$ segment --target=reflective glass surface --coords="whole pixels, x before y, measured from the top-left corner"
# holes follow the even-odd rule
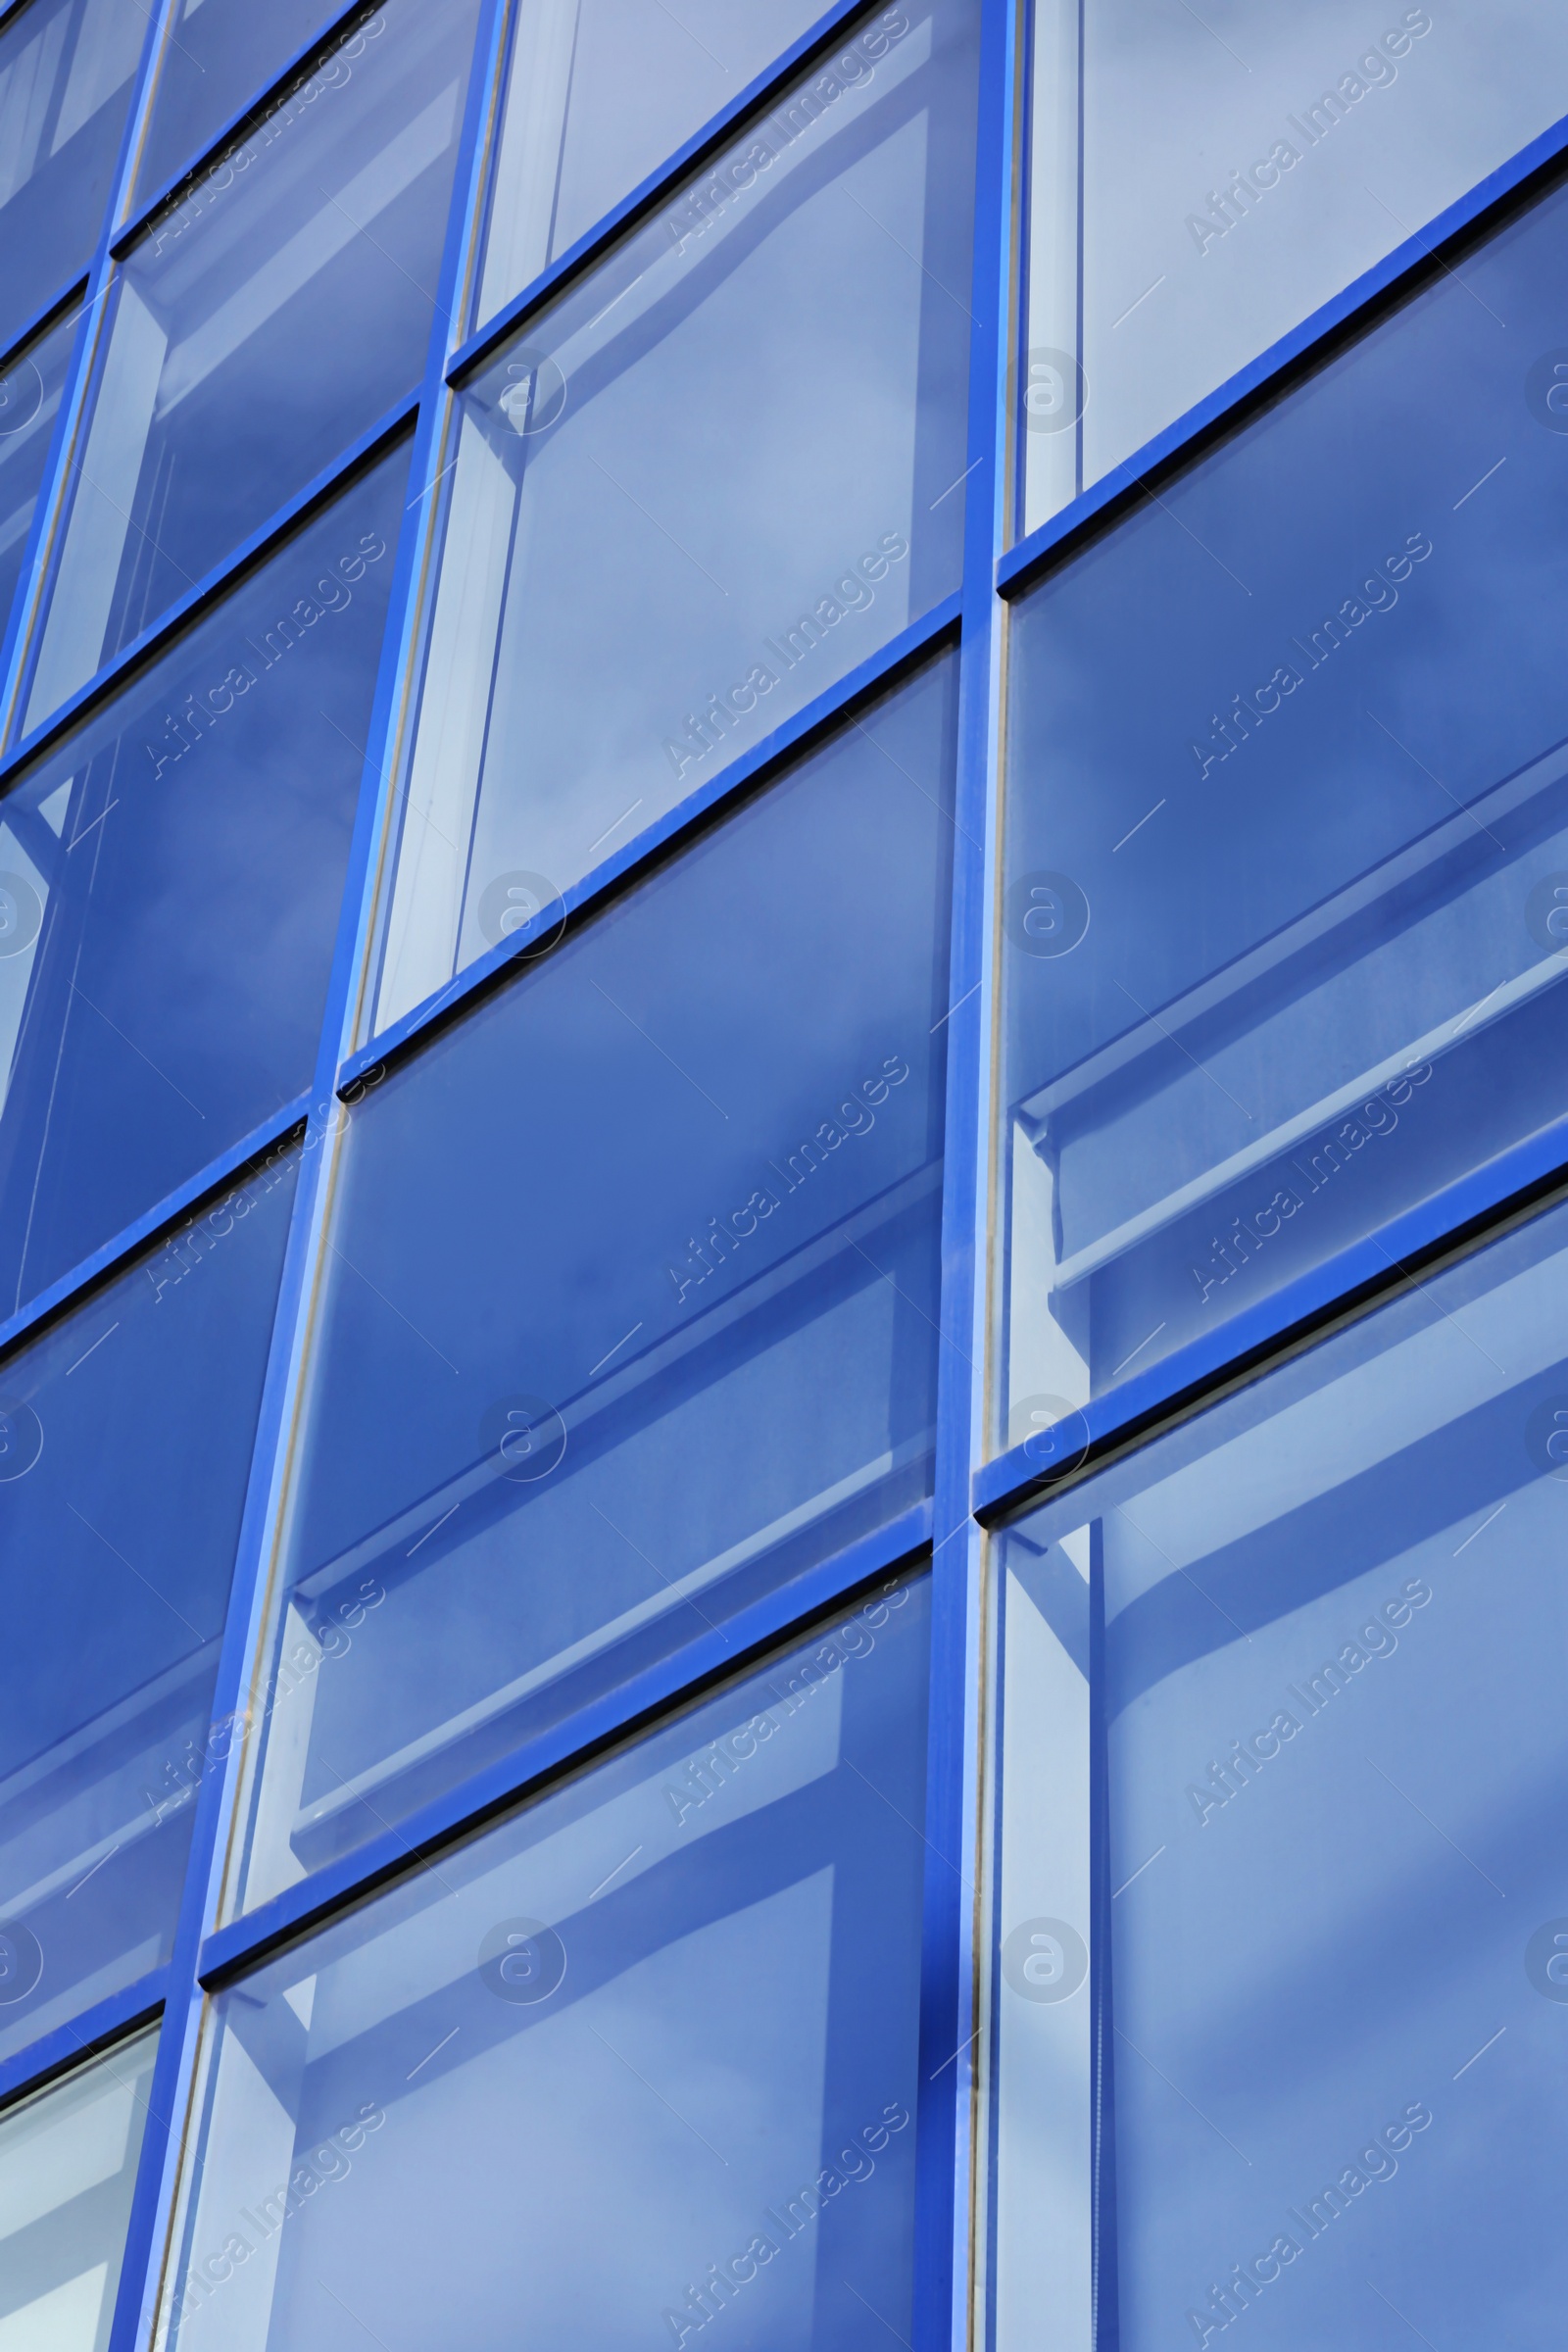
[[[62,394],[79,312],[74,312],[12,357],[0,374],[0,640],[4,637],[17,588]]]
[[[687,0],[677,14],[640,0],[522,0],[516,19],[490,198],[477,321],[490,318],[736,96],[823,13],[823,0],[754,0],[739,14],[729,0]]]
[[[408,468],[401,449],[318,516],[155,662],[22,773],[0,804],[0,1312],[39,1292],[311,1085]]]
[[[100,233],[148,19],[145,9],[126,0],[36,0],[11,17],[0,33],[0,350],[87,266]]]
[[[32,728],[416,384],[425,358],[478,0],[387,0],[215,162],[124,260],[85,443],[72,468],[70,515],[27,706]]]
[[[248,0],[176,0],[165,40],[137,174],[138,195],[149,199],[270,83],[282,66],[338,13],[327,0],[268,0],[265,9],[248,4]]]
[[[368,1838],[576,1706],[593,1701],[927,1494],[935,1408],[955,664],[943,659],[389,1075],[350,1116],[339,1169],[267,1707],[267,1763],[244,1893],[252,1904]]]
[[[1568,1886],[1562,1854],[1568,1504],[1568,1217],[1560,1208],[1446,1272],[1033,1516],[998,1542],[1002,1634],[994,2137],[996,2352],[1086,2352],[1109,2338],[1132,2352],[1240,2340],[1256,2347],[1529,2344],[1548,2339],[1568,2289],[1568,2247],[1556,2220],[1568,2182]]]
[[[296,1153],[278,1151],[254,1174],[228,1187],[115,1281],[0,1365],[0,2057],[39,2037],[169,1960],[198,1784],[224,1746],[209,1713],[296,1175]]]
[[[963,519],[975,32],[972,0],[927,0],[874,16],[498,357],[465,393],[457,414],[440,585],[430,628],[376,1019],[383,1025],[435,992],[491,943],[487,894],[498,878],[523,868],[562,890],[863,660],[958,583]]]
[[[148,2033],[0,2116],[0,2352],[107,2352],[145,2117],[157,2034]]]
[[[883,2332],[910,2333],[929,1630],[925,1586],[886,1587],[813,1638],[219,1995],[199,2090],[160,2347],[333,2352],[359,2335],[390,2349],[456,2342],[481,2352],[539,2342],[597,2352],[722,2339],[781,2352],[858,2352]]]
[[[1123,1378],[1135,1377],[1558,1117],[1568,896],[1568,698],[1558,647],[1568,616],[1568,549],[1551,523],[1568,494],[1568,200],[1559,190],[1427,289],[1018,605],[1015,612],[1004,899],[1007,1419],[996,1438],[1016,1444]]]
[[[1430,221],[1568,111],[1568,15],[1541,0],[1449,0],[1436,9],[1351,0],[1216,0],[1199,10],[1180,0],[1035,0],[1032,156],[1026,277],[1026,343],[1017,377],[1025,529],[1045,520]]]

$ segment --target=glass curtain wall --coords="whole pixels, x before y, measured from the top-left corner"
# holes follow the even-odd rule
[[[19,0],[0,26],[0,2352],[270,2352],[568,2338],[598,2352],[729,2340],[794,2352],[1160,2352],[1173,2343],[1545,2343],[1559,2325],[1568,1895],[1560,1868],[1558,1507],[1568,1482],[1568,725],[1557,655],[1568,594],[1568,30],[1543,0],[1419,8],[1180,0]]]

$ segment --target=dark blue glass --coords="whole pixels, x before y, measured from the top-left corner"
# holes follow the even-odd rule
[[[150,116],[138,163],[137,187],[143,201],[152,196],[270,84],[282,67],[339,13],[325,0],[269,0],[265,9],[247,5],[247,0],[176,0],[164,41]]]
[[[926,1585],[888,1585],[814,1636],[220,1994],[198,2084],[159,2340],[169,2351],[336,2352],[353,2337],[396,2347],[461,2342],[474,2352],[537,2342],[602,2352],[731,2342],[774,2352],[853,2352],[911,2334],[929,1626]]]
[[[417,384],[427,349],[470,60],[477,0],[389,0],[281,94],[268,114],[203,170],[176,207],[164,213],[122,263],[89,419],[70,469],[70,510],[26,710],[31,729]]]
[[[311,1085],[408,471],[402,448],[321,514],[161,658],[19,776],[0,806],[0,1312],[39,1292]]]
[[[294,1189],[298,1153],[281,1150],[175,1228],[139,1262],[0,1365],[0,2056],[43,2035],[170,1958],[196,1791],[205,1771],[227,1753],[227,1734],[210,1725],[210,1705]]]
[[[398,803],[400,832],[373,1019],[381,1029],[438,992],[492,945],[491,884],[520,868],[564,891],[833,686],[958,586],[963,532],[978,15],[974,0],[924,0],[865,17],[557,300],[536,314],[465,386],[441,467],[441,569],[422,651],[417,722]]]
[[[56,420],[79,314],[74,311],[11,358],[0,374],[0,639],[4,636],[21,574],[24,552]]]
[[[928,1494],[936,1393],[955,663],[942,658],[404,1064],[349,1115],[325,1261],[270,1690],[267,1762],[245,1886],[250,1904],[362,1841],[575,1707],[603,1697]]]
[[[143,2133],[157,2036],[153,2031],[116,2048],[0,2117],[0,2344],[9,2352],[99,2352],[109,2337]]]
[[[150,21],[144,8],[128,0],[36,0],[11,15],[0,33],[0,351],[29,320],[85,270],[101,231],[135,74]]]
[[[1023,601],[1015,615],[1003,929],[1009,1259],[1004,1298],[1010,1440],[1200,1339],[1558,1118],[1568,914],[1568,692],[1558,648],[1568,617],[1568,554],[1544,521],[1568,495],[1568,199],[1560,190],[1461,260],[1183,477],[1139,498],[1121,524]]]
[[[1555,1207],[1024,1520],[997,1543],[1001,1632],[994,2074],[994,2351],[1257,2347],[1532,2344],[1547,2339],[1568,2291],[1568,2245],[1556,2221],[1568,2182],[1568,1886],[1562,1853],[1564,1656],[1568,1653],[1568,1211]]]

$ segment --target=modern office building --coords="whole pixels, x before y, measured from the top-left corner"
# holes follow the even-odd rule
[[[23,0],[0,19],[0,2352],[672,2352],[1538,2350],[1568,2309],[1568,14],[1540,0]]]

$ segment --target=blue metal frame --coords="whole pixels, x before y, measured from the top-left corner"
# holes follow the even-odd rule
[[[961,588],[583,878],[553,908],[359,1050],[416,659],[442,535],[436,492],[462,380],[521,323],[579,274],[878,0],[836,0],[808,31],[500,312],[467,334],[514,0],[483,0],[430,343],[419,386],[0,760],[0,788],[193,621],[401,434],[412,433],[410,482],[313,1085],[0,1326],[0,1351],[25,1342],[266,1152],[300,1138],[300,1168],[213,1704],[214,1725],[232,1727],[225,1759],[201,1782],[172,1961],[0,2064],[0,2108],[162,2012],[164,2016],[110,2352],[143,2352],[150,2338],[206,2008],[206,1992],[561,1773],[795,1633],[873,1578],[932,1552],[933,1629],[918,2139],[914,2352],[968,2343],[977,2186],[976,2092],[984,1961],[982,1777],[985,1527],[1051,1484],[1022,1446],[983,1462],[993,1173],[990,1109],[1005,604],[1134,498],[1148,477],[1178,465],[1363,326],[1568,158],[1568,119],[1544,134],[1104,478],[1009,550],[1017,439],[1012,389],[1029,0],[983,0],[966,520]],[[266,1675],[279,1511],[293,1445],[345,1098],[373,1070],[458,1016],[563,924],[582,920],[827,735],[859,704],[956,639],[959,648],[958,768],[951,952],[935,1494],[422,1808],[409,1821],[237,1920],[224,1917],[253,1703]],[[1074,1480],[1120,1447],[1488,1232],[1562,1181],[1568,1162],[1568,1115],[1086,1408],[1091,1447]],[[334,15],[187,165],[131,211],[135,173],[176,0],[154,0],[100,239],[90,266],[29,321],[14,352],[75,301],[84,306],[0,662],[0,710],[8,742],[27,690],[66,506],[70,454],[85,426],[107,336],[116,265],[160,212],[363,12],[362,0]]]
[[[916,2232],[914,2352],[967,2343],[974,2191],[972,2111],[976,2079],[979,1844],[977,1777],[983,1560],[980,1538],[969,1516],[968,1478],[984,1426],[987,1149],[982,1113],[990,1017],[991,900],[1003,615],[993,591],[994,564],[1002,539],[1009,470],[1008,384],[1017,141],[1016,73],[1019,12],[1014,0],[982,0],[968,438],[970,480],[965,516],[947,1082],[933,1600]]]

